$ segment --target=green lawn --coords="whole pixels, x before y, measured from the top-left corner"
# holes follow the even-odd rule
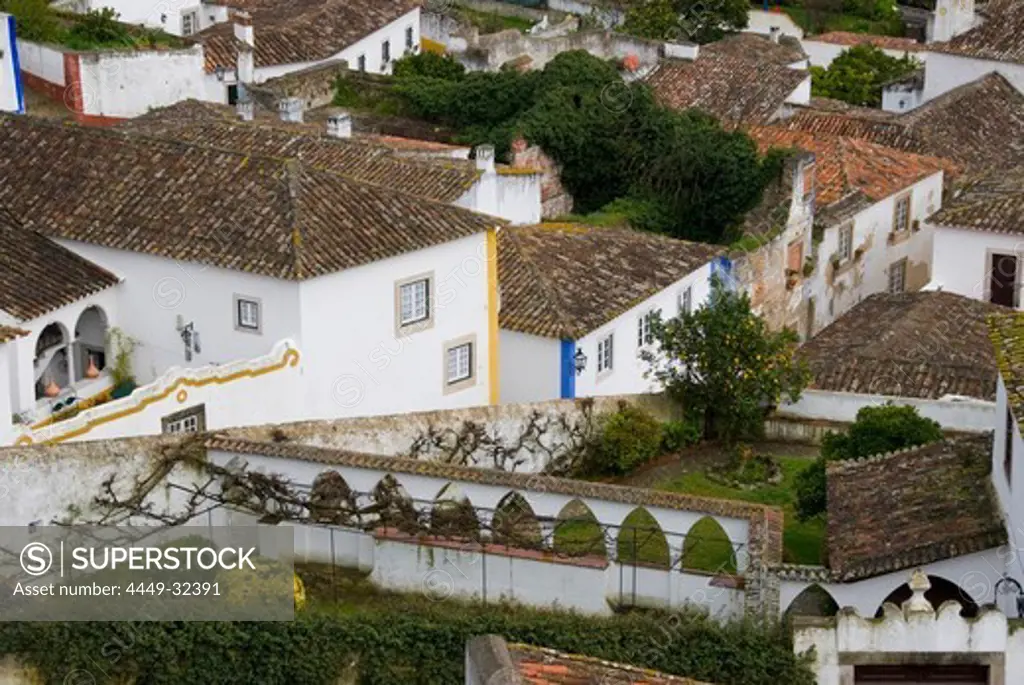
[[[653,565],[665,568],[669,567],[669,549],[667,539],[652,515],[644,509],[637,509],[626,518],[620,531],[617,543],[617,559],[623,563],[636,563]]]
[[[531,20],[518,17],[501,15],[496,13],[477,10],[462,6],[458,6],[456,10],[460,18],[478,28],[483,35],[494,33],[510,29],[514,29],[524,33],[528,31],[535,24]]]
[[[791,563],[808,564],[821,564],[821,553],[825,530],[825,524],[822,518],[801,522],[797,519],[794,508],[794,482],[797,474],[811,463],[805,458],[780,457],[779,461],[783,474],[783,480],[777,485],[766,485],[750,490],[741,490],[712,481],[702,472],[689,473],[658,483],[655,488],[699,496],[739,500],[782,507],[785,512],[784,545],[784,561]],[[716,551],[712,546],[705,552],[699,554],[700,568],[705,568],[710,561],[728,565],[724,547]]]
[[[556,523],[554,532],[553,547],[556,552],[569,556],[594,556],[607,557],[607,552],[604,533],[600,525],[594,517],[590,515],[561,520]]]

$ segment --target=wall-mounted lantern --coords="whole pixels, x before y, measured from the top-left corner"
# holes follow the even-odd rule
[[[574,364],[575,370],[577,375],[579,375],[586,369],[587,361],[587,357],[582,351],[578,349],[574,356]]]

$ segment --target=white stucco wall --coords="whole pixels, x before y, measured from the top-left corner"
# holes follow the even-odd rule
[[[1024,632],[1009,625],[1006,615],[998,611],[985,611],[976,620],[959,616],[960,607],[950,602],[935,613],[925,612],[916,613],[896,610],[880,621],[854,614],[839,614],[832,625],[818,622],[798,622],[794,629],[794,652],[800,655],[813,650],[812,665],[818,685],[845,685],[853,682],[853,664],[840,664],[844,656],[848,659],[884,659],[891,654],[894,663],[900,663],[909,656],[913,663],[941,663],[961,655],[996,655],[1001,664],[990,663],[992,683],[1017,683],[1024,672]]]
[[[13,412],[11,399],[12,380],[10,371],[14,348],[9,344],[0,343],[0,445],[10,444],[13,431],[12,416]]]
[[[790,36],[802,39],[804,35],[803,30],[787,15],[783,12],[766,11],[751,8],[748,13],[748,25],[745,31],[768,35],[773,27],[778,27],[783,35]]]
[[[786,98],[785,103],[793,105],[809,105],[811,96],[812,86],[812,78],[809,76]]]
[[[142,344],[136,350],[134,371],[140,384],[148,383],[172,367],[196,367],[264,356],[279,340],[292,339],[302,349],[298,283],[188,262],[179,262],[154,256],[64,240],[58,242],[117,275],[124,281],[119,289],[117,302],[121,327]],[[258,299],[261,303],[262,331],[258,333],[236,330],[234,295]],[[200,334],[201,352],[186,362],[183,342],[177,329],[179,317],[184,324],[193,323]]]
[[[991,275],[991,253],[1017,255],[1019,262],[1024,262],[1024,235],[1006,234],[942,226],[934,226],[933,231],[933,253],[932,286],[943,290],[979,300],[987,299]]]
[[[54,47],[19,39],[18,43],[20,64],[22,70],[55,85],[66,86],[65,77],[63,55],[59,50]]]
[[[541,219],[541,184],[542,178],[541,174],[501,173],[491,170],[484,173],[476,183],[461,197],[452,204],[457,206],[503,218],[514,224],[528,225],[539,223]]]
[[[20,58],[17,44],[14,19],[11,15],[0,12],[0,111],[20,113],[24,112],[24,99],[21,85],[20,66]]]
[[[983,432],[992,431],[997,421],[996,403],[982,400],[965,400],[957,401],[946,399],[934,400],[895,396],[827,391],[808,389],[803,392],[798,402],[781,406],[778,413],[783,417],[796,417],[808,419],[818,419],[842,422],[853,422],[859,409],[868,406],[877,406],[890,402],[895,404],[915,407],[921,415],[936,421],[945,429]]]
[[[1024,442],[1021,435],[1019,417],[1014,417],[1012,428],[1012,465],[1007,473],[1004,460],[1005,455],[1007,430],[1007,396],[1004,381],[1000,378],[997,387],[995,438],[993,445],[992,474],[991,480],[1005,520],[1009,537],[1009,552],[1015,552],[1005,557],[1007,572],[1020,582],[1024,584],[1024,562],[1019,553],[1024,542],[1024,499],[1019,494],[1024,491]]]
[[[500,400],[502,404],[532,402],[556,399],[561,396],[561,342],[553,338],[548,338],[502,329],[500,333],[500,365],[501,375]]]
[[[643,393],[657,390],[657,382],[644,376],[650,365],[640,358],[638,343],[638,318],[651,311],[660,309],[663,319],[673,318],[679,314],[679,299],[686,288],[692,286],[692,307],[695,311],[705,302],[710,292],[711,263],[708,263],[666,289],[653,296],[577,341],[577,348],[582,350],[588,359],[586,369],[576,378],[576,396],[581,397]],[[598,373],[597,350],[599,341],[605,338],[613,333],[613,366],[610,372]]]
[[[810,65],[827,68],[832,62],[837,57],[851,46],[817,40],[810,38],[804,38],[800,42],[810,61]],[[926,62],[928,53],[920,52],[910,52],[903,50],[884,48],[883,53],[898,59],[908,55],[922,62]]]
[[[306,414],[308,418],[384,414],[430,409],[452,408],[487,404],[489,394],[488,361],[490,346],[488,331],[486,233],[473,236],[300,283],[299,314],[301,318],[302,347],[307,360]],[[433,274],[435,305],[433,326],[405,337],[396,337],[396,282],[427,273]],[[445,343],[475,335],[474,364],[476,383],[471,387],[447,394],[444,375]]]
[[[203,51],[200,45],[184,50],[82,53],[79,57],[83,101],[86,114],[105,117],[128,118],[144,114],[151,109],[170,105],[186,99],[203,99],[206,93],[206,81]]]
[[[926,102],[952,89],[973,81],[991,72],[997,72],[1006,78],[1019,90],[1024,91],[1024,64],[978,59],[943,53],[932,52],[927,54],[927,67],[925,73],[925,85],[923,98]]]
[[[816,302],[815,331],[820,330],[850,309],[867,296],[887,291],[889,267],[902,258],[907,258],[907,276],[908,290],[922,287],[928,282],[928,278],[914,280],[922,265],[930,265],[932,257],[932,231],[924,220],[942,206],[943,172],[937,172],[907,189],[912,193],[910,221],[920,220],[921,230],[911,233],[909,237],[895,244],[888,244],[888,236],[893,229],[895,200],[906,191],[890,196],[860,212],[854,218],[852,249],[864,248],[863,256],[840,268],[839,274],[832,277],[831,257],[838,252],[840,223],[827,227],[817,250],[817,266],[810,287]]]

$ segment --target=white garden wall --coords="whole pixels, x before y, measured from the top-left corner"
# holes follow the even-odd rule
[[[973,399],[956,400],[948,399],[929,399],[808,389],[803,392],[798,402],[783,404],[777,412],[782,419],[795,418],[852,423],[861,408],[889,403],[914,407],[922,416],[936,421],[946,430],[986,432],[994,429],[997,417],[995,402]]]

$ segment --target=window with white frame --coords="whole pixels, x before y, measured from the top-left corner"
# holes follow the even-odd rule
[[[261,332],[262,327],[261,314],[261,303],[259,299],[251,297],[236,295],[234,299],[235,305],[235,326],[237,330],[256,333]]]
[[[840,262],[846,262],[851,258],[853,251],[852,245],[853,243],[853,229],[854,227],[852,223],[848,223],[839,228],[838,243],[838,255]]]
[[[890,266],[888,277],[888,292],[891,294],[897,294],[905,292],[906,284],[906,259],[901,259]]]
[[[382,62],[385,67],[391,60],[391,49],[389,40],[382,41]]]
[[[894,212],[894,219],[893,228],[894,232],[902,232],[908,230],[910,225],[910,211],[911,197],[909,194],[901,197],[896,200]]]
[[[414,47],[414,27],[410,26],[406,28],[405,35],[405,42],[406,48],[411,49]]]
[[[597,371],[599,374],[612,370],[613,366],[613,354],[614,334],[609,334],[604,338],[599,340],[597,350]]]
[[[162,432],[166,434],[173,434],[201,432],[206,430],[206,424],[205,405],[199,405],[167,416],[162,419]]]
[[[679,314],[688,314],[692,313],[692,286],[689,286],[680,293],[678,305],[679,305]]]
[[[652,310],[640,316],[637,321],[637,343],[638,347],[643,347],[649,345],[653,342],[653,337],[652,326],[657,310]]]
[[[425,321],[430,318],[430,279],[425,277],[399,285],[399,326],[407,326]]]
[[[448,348],[446,355],[446,380],[449,385],[456,384],[471,379],[473,374],[473,345],[470,341],[462,344],[456,345]]]
[[[198,17],[195,12],[183,13],[181,17],[182,27],[182,36],[190,36],[198,31]]]

